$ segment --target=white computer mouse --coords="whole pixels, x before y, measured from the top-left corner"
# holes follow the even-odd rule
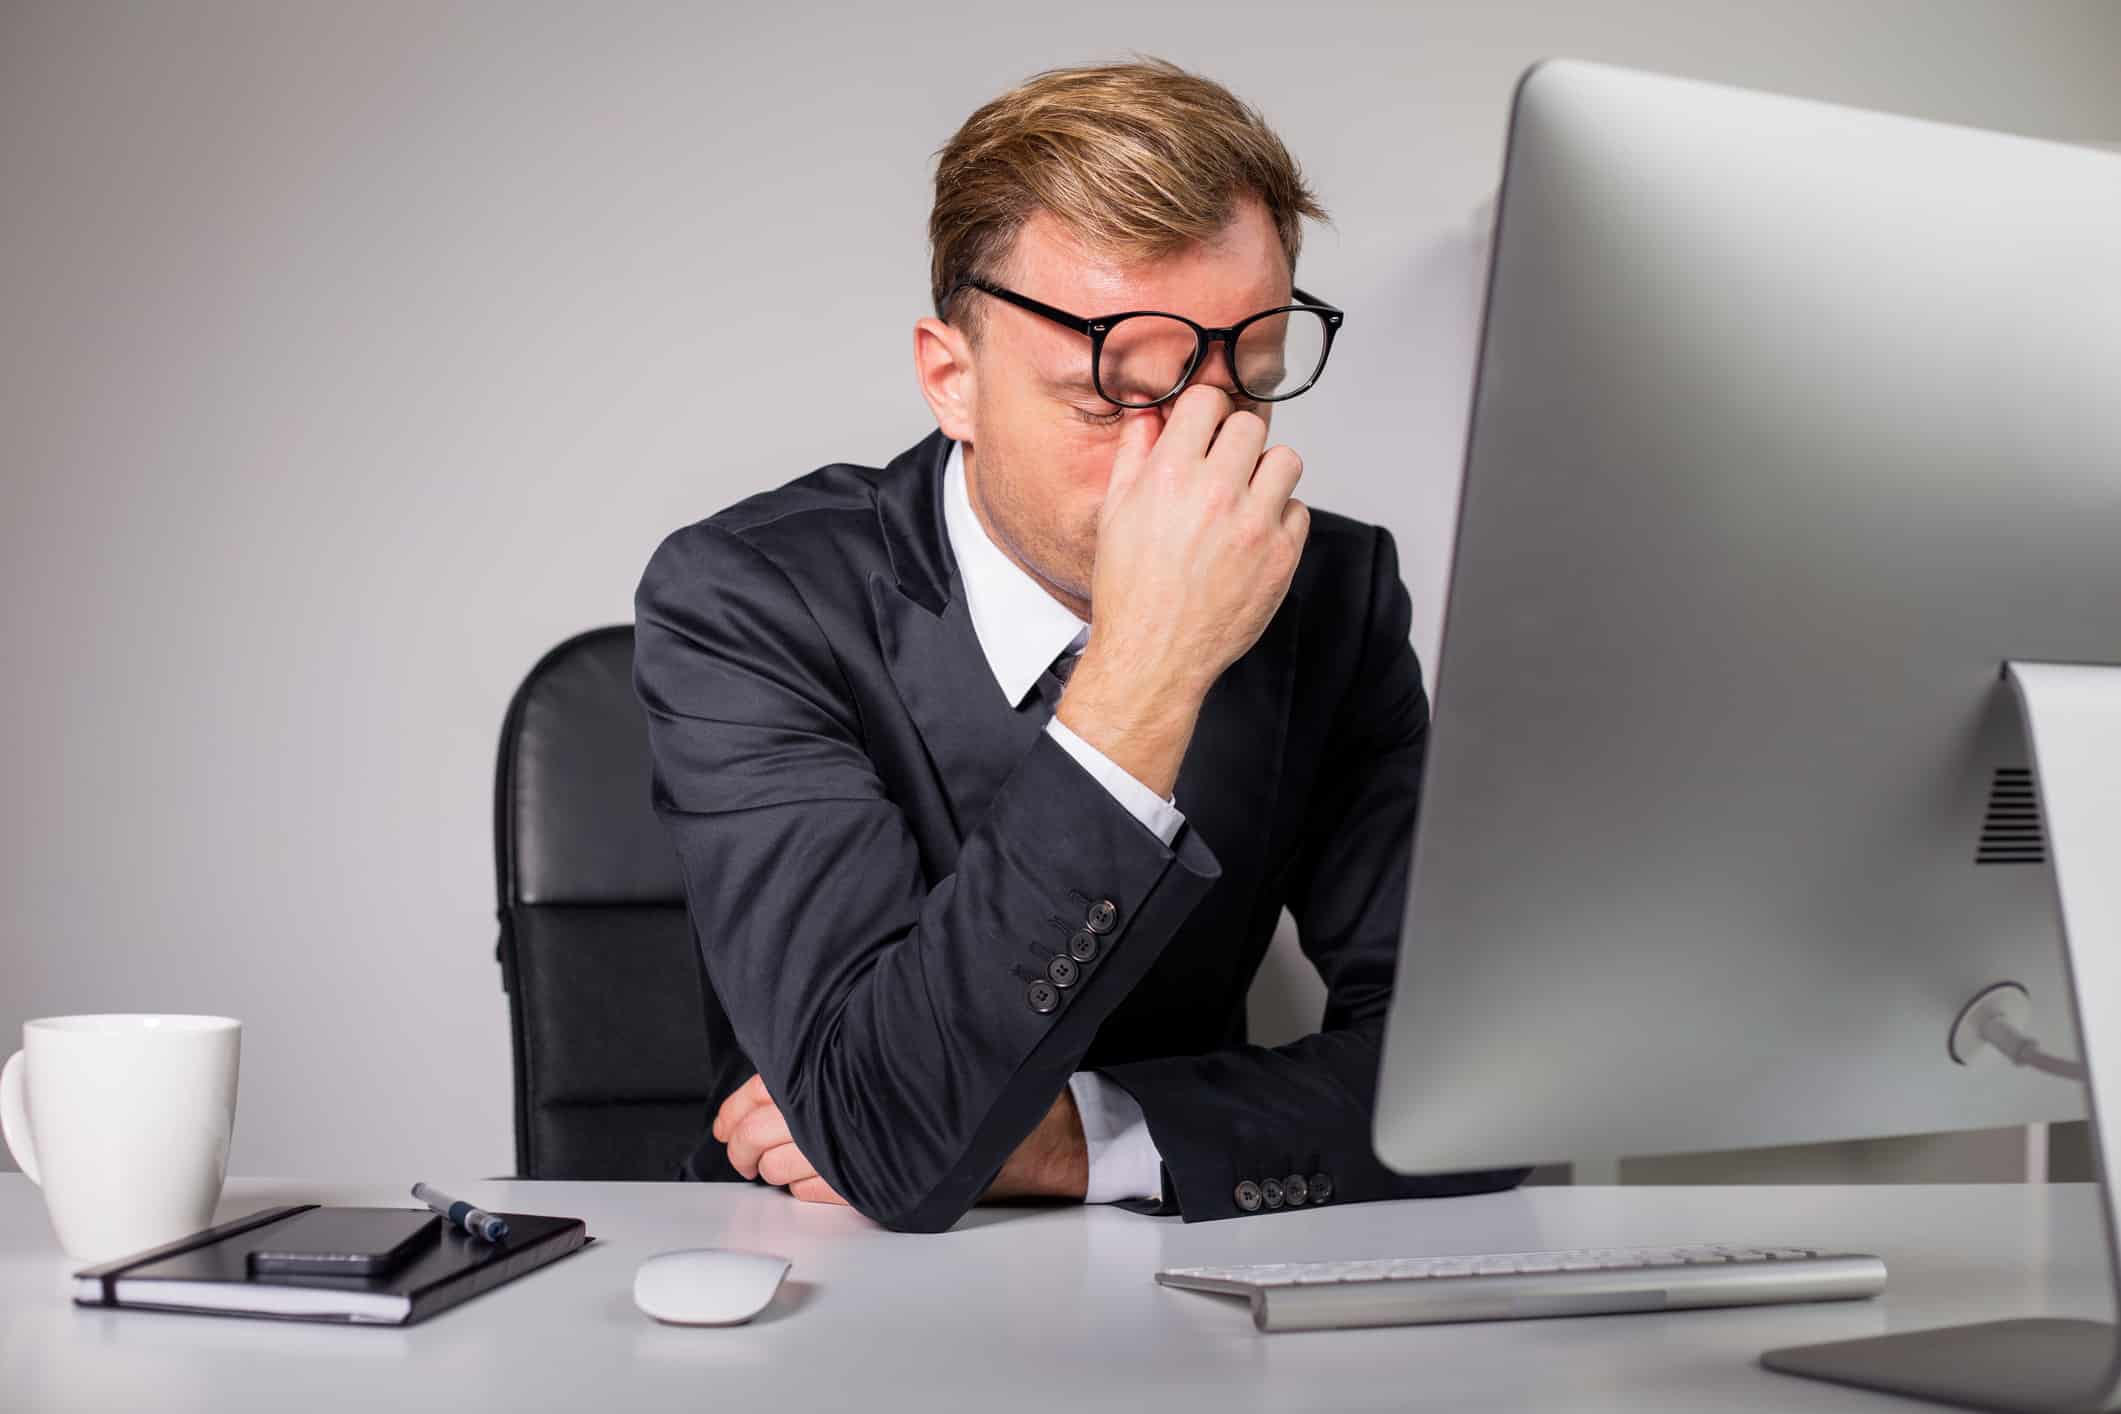
[[[643,1312],[661,1322],[688,1325],[731,1325],[749,1321],[769,1303],[791,1265],[787,1259],[770,1254],[723,1249],[690,1249],[660,1253],[646,1260],[637,1271],[633,1291],[635,1303]]]

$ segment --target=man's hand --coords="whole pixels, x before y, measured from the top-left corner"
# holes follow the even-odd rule
[[[1267,424],[1255,414],[1237,410],[1223,391],[1202,383],[1181,394],[1158,435],[1157,418],[1144,412],[1128,418],[1101,510],[1089,642],[1064,696],[1058,715],[1069,728],[1158,794],[1170,795],[1203,698],[1223,671],[1255,643],[1288,591],[1308,533],[1309,511],[1291,495],[1302,471],[1301,459],[1287,446],[1266,447]]]
[[[724,1144],[730,1162],[740,1175],[784,1187],[799,1200],[846,1205],[846,1200],[831,1188],[795,1145],[783,1115],[766,1090],[762,1078],[756,1074],[723,1102],[712,1127],[713,1138]],[[1005,1163],[984,1196],[988,1198],[1052,1197],[1081,1199],[1087,1190],[1087,1146],[1071,1090],[1064,1089],[1045,1117]]]
[[[794,1197],[810,1202],[846,1204],[795,1145],[783,1115],[766,1090],[762,1078],[755,1074],[724,1101],[711,1128],[714,1139],[724,1144],[731,1165],[746,1179],[759,1178],[772,1185],[786,1187]]]

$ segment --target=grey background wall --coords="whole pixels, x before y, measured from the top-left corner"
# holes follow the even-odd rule
[[[1143,49],[1216,75],[1269,112],[1339,219],[1308,246],[1303,282],[1352,311],[1331,378],[1276,424],[1306,454],[1310,500],[1390,525],[1401,541],[1421,651],[1434,655],[1468,385],[1483,225],[1514,77],[1537,56],[1566,52],[2060,138],[2121,138],[2121,6],[2107,4],[1745,3],[1128,4],[839,6],[20,3],[0,5],[0,1037],[31,1015],[94,1009],[212,1010],[246,1020],[237,1170],[346,1178],[498,1173],[510,1165],[506,1012],[494,966],[488,806],[494,737],[510,689],[543,648],[582,627],[624,619],[645,557],[666,531],[827,460],[886,458],[928,430],[911,378],[909,324],[923,309],[927,158],[974,105],[1036,68]],[[1313,1004],[1298,984],[1269,1022],[1288,1025]]]

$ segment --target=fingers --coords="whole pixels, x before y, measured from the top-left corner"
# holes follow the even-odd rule
[[[736,1125],[727,1144],[727,1155],[733,1168],[746,1179],[758,1177],[760,1157],[772,1148],[792,1144],[792,1136],[780,1108],[769,1103],[752,1111]]]
[[[1123,418],[1119,443],[1115,456],[1109,485],[1113,488],[1121,487],[1130,481],[1147,459],[1158,440],[1161,420],[1153,411],[1128,412]]]
[[[1307,539],[1310,522],[1310,512],[1303,502],[1291,498],[1283,508],[1281,515],[1281,524],[1284,532],[1292,537],[1295,547],[1300,553]]]
[[[1267,450],[1259,460],[1251,478],[1251,487],[1255,496],[1271,515],[1279,517],[1302,475],[1303,467],[1301,457],[1286,445],[1277,445]]]
[[[763,1078],[755,1074],[726,1099],[718,1112],[712,1129],[715,1140],[725,1144],[732,1167],[746,1179],[759,1178],[771,1185],[787,1187],[794,1196],[805,1201],[843,1205],[847,1204],[822,1178],[794,1142],[784,1116],[765,1089]]]
[[[1267,422],[1256,413],[1241,410],[1231,412],[1220,425],[1206,459],[1208,465],[1241,488],[1251,479],[1265,447],[1268,430]]]
[[[833,1204],[847,1206],[846,1200],[836,1193],[822,1178],[813,1177],[796,1182],[789,1187],[789,1192],[798,1199],[808,1202]]]
[[[1197,384],[1183,391],[1171,405],[1172,410],[1161,431],[1159,445],[1168,443],[1171,451],[1190,459],[1204,457],[1234,405],[1227,394],[1210,384]]]
[[[726,1144],[738,1123],[749,1113],[761,1105],[772,1104],[761,1076],[755,1074],[725,1100],[719,1109],[712,1127],[712,1135],[716,1141]]]
[[[773,1186],[788,1187],[798,1182],[817,1177],[817,1170],[795,1144],[791,1142],[769,1148],[758,1160],[758,1176],[765,1182]]]

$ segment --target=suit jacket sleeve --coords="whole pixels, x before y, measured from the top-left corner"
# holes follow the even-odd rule
[[[984,820],[963,839],[953,874],[926,880],[911,831],[865,750],[860,710],[825,635],[789,577],[747,540],[709,521],[672,534],[652,557],[636,594],[635,685],[648,719],[654,804],[674,841],[706,970],[742,1045],[817,1171],[860,1212],[895,1229],[936,1231],[963,1215],[1061,1092],[1100,1024],[1151,964],[1220,872],[1200,840],[1165,846],[1045,733],[997,793]],[[1048,1013],[1035,1009],[1029,987],[1101,900],[1115,906],[1099,957]]]
[[[1243,1215],[1235,1193],[1241,1182],[1325,1174],[1336,1202],[1493,1191],[1522,1181],[1526,1168],[1410,1178],[1386,1170],[1373,1155],[1371,1132],[1385,1015],[1394,979],[1429,714],[1418,661],[1409,643],[1410,605],[1390,535],[1378,529],[1371,559],[1367,613],[1361,657],[1323,758],[1326,763],[1307,804],[1288,900],[1304,950],[1328,986],[1327,1006],[1320,1032],[1280,1048],[1238,1047],[1198,1056],[1162,1058],[1101,1068],[1139,1101],[1166,1170],[1164,1208],[1175,1205],[1188,1221]]]

